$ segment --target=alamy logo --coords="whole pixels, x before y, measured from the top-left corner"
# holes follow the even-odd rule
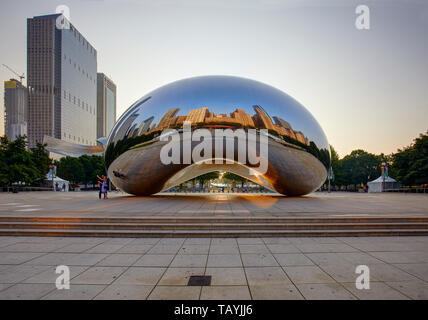
[[[356,268],[355,273],[359,274],[360,275],[356,278],[355,285],[356,283],[356,288],[360,290],[366,289],[370,289],[370,271],[368,266],[366,265],[358,265]]]
[[[56,267],[55,273],[60,275],[56,278],[55,286],[56,285],[57,290],[70,289],[70,270],[68,266],[62,265],[60,265]]]
[[[183,125],[183,129],[181,133],[174,129],[168,129],[163,131],[160,137],[160,141],[169,141],[162,148],[160,152],[160,159],[162,163],[166,165],[171,164],[231,164],[238,163],[243,165],[247,165],[260,174],[266,173],[268,166],[268,131],[264,129],[257,130],[252,128],[247,130],[241,129],[232,130],[230,129],[219,129],[209,130],[205,128],[200,128],[192,131],[190,122],[185,121]],[[191,142],[199,142],[196,146]]]
[[[364,5],[360,5],[356,7],[355,12],[355,13],[359,15],[356,17],[355,25],[358,30],[365,30],[363,29],[369,30],[370,28],[370,10],[368,6]]]

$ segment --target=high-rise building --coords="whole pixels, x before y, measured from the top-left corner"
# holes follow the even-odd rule
[[[28,109],[28,92],[26,87],[19,81],[14,79],[10,79],[10,81],[4,81],[4,101],[5,113],[4,115],[5,133],[9,140],[14,141],[18,135],[27,135]]]
[[[253,117],[253,118],[255,125],[261,128],[265,128],[271,130],[275,130],[274,124],[273,123],[271,119],[265,110],[260,106],[255,105],[257,106],[253,106],[254,109],[256,113]]]
[[[157,125],[157,129],[162,130],[168,128],[172,119],[173,119],[178,112],[179,110],[179,108],[170,108],[165,114],[160,121],[158,127]]]
[[[29,90],[28,117],[29,115],[28,130],[29,145],[33,146],[37,141],[42,142],[45,135],[73,143],[88,145],[96,145],[97,134],[96,130],[97,118],[96,86],[97,78],[97,51],[70,22],[65,29],[57,26],[57,19],[67,19],[60,14],[44,15],[27,19],[27,77]]]
[[[236,118],[238,123],[242,124],[245,127],[255,127],[254,122],[250,115],[245,112],[244,110],[240,109],[236,109],[232,114],[231,112],[232,117]]]
[[[192,125],[195,124],[204,122],[205,118],[208,114],[208,107],[202,107],[204,108],[196,109],[192,109],[187,116],[186,121],[190,121]]]
[[[105,74],[101,73],[97,73],[97,138],[104,137],[108,137],[116,121],[116,86],[111,79],[108,78]]]

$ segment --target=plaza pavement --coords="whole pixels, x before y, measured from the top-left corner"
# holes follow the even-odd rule
[[[391,193],[375,194],[342,192],[332,193],[324,193],[318,192],[302,197],[287,197],[279,195],[241,194],[229,194],[225,193],[176,195],[163,194],[147,197],[137,197],[119,192],[109,193],[109,199],[98,200],[98,192],[21,192],[16,194],[8,193],[0,193],[0,216],[6,216],[87,217],[193,217],[235,217],[373,217],[377,216],[392,217],[428,217],[428,194],[403,194]]]
[[[68,238],[36,237],[3,237],[0,241],[0,299],[228,299],[428,299],[428,237],[334,238],[195,238],[191,239],[169,238]],[[55,268],[59,265],[68,265],[71,273],[70,290],[57,290],[55,286]],[[357,290],[355,284],[355,267],[360,264],[369,266],[371,282],[369,290]],[[212,275],[211,286],[186,286],[190,275]]]
[[[0,237],[0,299],[258,299],[428,299],[428,237],[412,237],[246,238],[116,238]],[[234,216],[391,216],[428,216],[428,195],[384,194],[317,193],[301,198],[249,195],[217,195],[133,197],[121,194],[113,194],[110,200],[98,200],[96,192],[65,193],[41,192],[23,192],[16,194],[0,194],[0,216],[97,216]],[[71,285],[69,290],[57,290],[55,286],[55,268],[59,265],[68,265],[71,272]],[[370,272],[370,290],[358,290],[355,285],[356,265],[368,265]],[[186,286],[190,275],[212,275],[211,286]]]

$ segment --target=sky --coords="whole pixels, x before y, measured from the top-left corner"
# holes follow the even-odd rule
[[[254,79],[273,86],[287,93],[305,106],[319,122],[331,144],[342,157],[356,149],[363,149],[369,152],[389,154],[410,144],[414,138],[428,130],[428,1],[423,0],[222,0],[36,0],[0,1],[0,82],[15,76],[1,64],[5,63],[20,73],[26,72],[26,19],[33,16],[54,13],[58,4],[70,7],[71,22],[98,51],[98,70],[111,78],[117,84],[117,113],[118,117],[133,103],[147,93],[167,83],[188,77],[204,75],[231,75]],[[358,30],[355,26],[356,6],[366,4],[370,10],[370,30]],[[0,90],[0,107],[3,111],[4,91]],[[0,133],[3,133],[3,112],[1,116]]]

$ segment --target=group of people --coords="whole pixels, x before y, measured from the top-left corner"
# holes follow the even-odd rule
[[[108,198],[107,194],[108,190],[108,180],[106,176],[104,175],[101,176],[101,177],[97,175],[99,188],[99,199],[101,199],[101,195],[103,194],[103,198],[106,199]]]

